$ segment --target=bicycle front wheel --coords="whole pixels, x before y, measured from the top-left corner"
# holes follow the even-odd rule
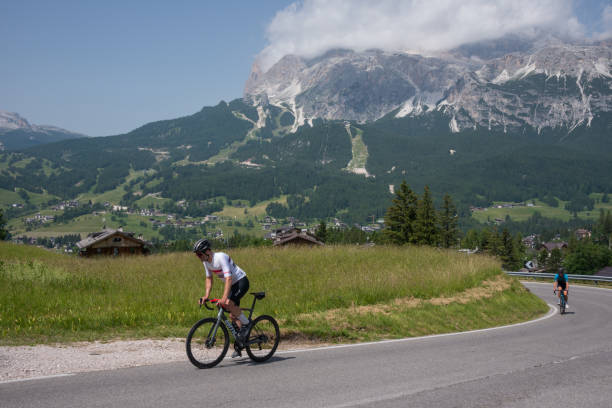
[[[277,348],[280,340],[280,334],[279,327],[275,319],[270,316],[263,315],[256,318],[253,322],[247,337],[246,346],[247,353],[252,360],[258,362],[262,362],[267,360],[273,355]]]
[[[225,356],[229,348],[229,338],[228,329],[221,321],[216,328],[217,323],[217,319],[211,318],[206,318],[199,321],[193,326],[188,335],[186,341],[186,349],[187,355],[192,364],[199,368],[211,368],[218,364]]]
[[[560,298],[559,310],[560,314],[565,314],[566,304],[563,293]]]

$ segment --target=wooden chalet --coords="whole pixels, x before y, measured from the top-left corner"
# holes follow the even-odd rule
[[[579,240],[592,237],[591,236],[591,231],[584,229],[578,229],[575,231],[575,235],[578,240]]]
[[[273,245],[276,246],[296,245],[299,246],[323,246],[324,244],[311,234],[305,232],[300,229],[296,228],[290,228],[277,233]]]
[[[542,249],[546,249],[546,251],[550,253],[553,249],[561,249],[559,250],[567,249],[569,243],[565,242],[545,242],[540,245],[538,249],[540,250]]]
[[[149,252],[146,242],[133,236],[133,233],[124,232],[120,229],[105,229],[105,230],[88,235],[88,237],[78,242],[77,246],[79,249],[79,255],[87,257],[102,255],[110,256],[131,255],[143,255]]]

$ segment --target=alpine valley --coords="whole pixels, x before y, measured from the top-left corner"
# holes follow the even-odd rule
[[[450,193],[462,213],[469,214],[469,206],[484,206],[496,201],[521,201],[552,196],[562,200],[574,200],[592,193],[612,192],[612,41],[570,42],[542,34],[536,38],[513,36],[463,46],[443,53],[424,55],[407,52],[332,50],[311,60],[289,54],[265,71],[255,64],[246,83],[244,97],[176,119],[149,123],[126,134],[105,137],[70,139],[2,154],[0,158],[0,192],[43,194],[56,200],[107,200],[111,191],[122,191],[115,205],[147,207],[147,196],[163,199],[174,209],[181,203],[185,215],[202,216],[214,210],[218,198],[247,201],[252,205],[285,197],[276,210],[298,218],[311,220],[338,217],[346,221],[363,223],[374,215],[381,218],[392,200],[394,188],[404,180],[419,194],[427,184],[437,198]]]

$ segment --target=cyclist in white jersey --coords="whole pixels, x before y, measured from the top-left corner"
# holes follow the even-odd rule
[[[240,308],[240,300],[247,292],[249,288],[249,282],[245,272],[232,261],[228,254],[221,252],[213,252],[210,245],[209,241],[205,239],[201,239],[194,244],[193,252],[203,263],[206,273],[206,289],[205,296],[199,299],[199,304],[203,304],[209,298],[213,283],[213,274],[224,281],[224,289],[222,298],[217,302],[230,312],[230,316],[232,320],[239,328],[239,341],[243,341],[248,327],[249,321]]]

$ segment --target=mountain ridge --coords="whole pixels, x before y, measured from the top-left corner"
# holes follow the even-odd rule
[[[31,123],[16,112],[0,111],[0,150],[18,150],[42,144],[50,143],[66,139],[72,139],[86,137],[88,136],[67,130],[56,126],[48,125],[36,125]]]
[[[296,118],[293,130],[318,118],[364,122],[376,120],[399,108],[398,116],[422,114],[426,111],[443,110],[449,114],[449,127],[453,132],[476,125],[490,129],[493,125],[504,129],[526,125],[540,130],[545,127],[576,126],[592,119],[593,112],[612,110],[612,41],[568,43],[553,37],[530,39],[514,36],[510,36],[494,41],[469,44],[447,52],[428,56],[411,53],[374,50],[359,52],[348,50],[331,50],[317,58],[307,59],[292,55],[285,56],[264,73],[255,63],[245,86],[244,98],[254,106],[274,105],[289,110]],[[549,94],[542,98],[533,98],[533,94],[541,91],[544,86]],[[552,112],[552,118],[543,117]]]

